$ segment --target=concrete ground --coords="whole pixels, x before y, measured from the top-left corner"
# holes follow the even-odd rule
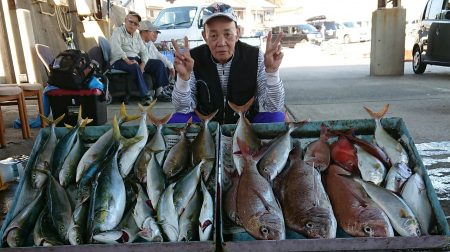
[[[450,110],[450,68],[429,66],[425,74],[421,75],[413,75],[409,61],[405,63],[405,75],[378,77],[369,76],[370,62],[370,42],[346,45],[334,44],[325,44],[320,47],[311,45],[302,45],[293,49],[284,48],[285,57],[280,72],[286,91],[286,109],[293,118],[297,120],[308,119],[315,121],[322,120],[343,120],[369,118],[362,106],[367,106],[379,111],[385,102],[392,105],[387,117],[402,117],[405,122],[412,137],[419,148],[425,148],[421,153],[446,216],[450,216],[450,200],[448,192],[450,191],[450,122],[449,118]],[[12,121],[18,117],[17,107],[2,107],[6,130],[7,147],[0,150],[0,160],[10,156],[21,154],[29,155],[39,129],[31,129],[32,139],[22,140],[20,130],[12,128]],[[153,110],[158,117],[174,111],[171,103],[162,103],[158,102]],[[108,106],[108,122],[111,122],[113,116],[119,113],[119,102]],[[27,101],[28,114],[30,118],[36,116],[37,108],[35,101]],[[127,105],[127,111],[131,114],[138,114],[137,100]],[[430,147],[440,151],[435,157],[429,155]]]

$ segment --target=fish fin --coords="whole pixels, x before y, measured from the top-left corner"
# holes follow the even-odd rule
[[[124,122],[132,121],[140,118],[142,116],[131,116],[127,114],[126,109],[125,103],[122,103],[120,109],[120,118],[119,120],[121,123]]]
[[[218,112],[220,110],[217,110],[208,115],[204,115],[200,113],[196,108],[194,111],[197,116],[204,122],[206,123],[212,120]]]
[[[366,200],[365,200],[359,195],[350,188],[349,190],[350,192],[357,200],[361,205],[362,207],[366,208],[368,205]]]
[[[379,119],[383,117],[387,112],[389,108],[389,104],[385,104],[383,108],[381,108],[383,109],[377,112],[375,112],[368,108],[364,106],[364,108],[369,114],[373,119]]]
[[[72,126],[68,124],[64,124],[65,127],[70,130],[73,129],[73,126]]]
[[[162,118],[158,118],[153,115],[152,111],[148,111],[147,114],[148,117],[150,122],[156,126],[160,125],[165,124],[171,119],[172,115],[172,113],[169,113],[163,117]]]
[[[77,124],[80,125],[81,125],[82,121],[83,121],[82,114],[82,107],[81,103],[79,109],[78,113]]]
[[[241,106],[239,106],[229,101],[228,100],[228,105],[231,107],[234,112],[239,113],[243,113],[247,112],[253,103],[255,99],[255,97],[253,97],[243,105]]]
[[[271,211],[271,206],[263,196],[260,192],[251,187],[251,189],[257,196],[261,201],[263,204],[266,210],[267,211]]]
[[[87,124],[91,123],[93,120],[93,119],[86,118],[82,120],[80,127],[83,128],[87,126]]]
[[[199,223],[199,225],[203,233],[206,229],[207,228],[209,228],[207,227],[213,224],[211,220],[207,219],[209,220],[207,220],[203,223]]]
[[[410,217],[405,209],[401,208],[400,211],[400,217],[403,218],[409,218]]]
[[[152,109],[155,105],[157,100],[156,99],[152,101],[148,106],[144,106],[140,103],[138,103],[139,110],[143,113],[144,112]]]
[[[329,139],[330,135],[328,132],[328,127],[323,123],[321,124],[320,135],[320,140],[324,141],[325,142]]]
[[[121,137],[121,135],[119,127],[116,116],[114,116],[113,121],[113,137],[115,140],[119,140]]]

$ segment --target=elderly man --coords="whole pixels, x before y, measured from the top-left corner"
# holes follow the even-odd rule
[[[125,71],[133,75],[142,98],[142,103],[147,106],[152,101],[152,97],[149,92],[148,87],[143,76],[144,71],[147,69],[146,64],[148,60],[148,52],[137,30],[141,18],[138,13],[131,11],[125,16],[125,24],[115,29],[111,37],[111,58],[110,63],[112,68]],[[126,103],[128,102],[126,97]]]
[[[247,117],[251,122],[283,122],[285,117],[283,112],[285,93],[283,84],[279,76],[279,69],[283,56],[280,42],[284,33],[280,33],[276,40],[272,43],[272,34],[268,34],[266,50],[264,54],[257,48],[239,41],[240,29],[237,24],[237,18],[233,10],[229,5],[221,3],[214,3],[203,10],[203,18],[204,28],[202,35],[206,43],[191,50],[186,37],[184,52],[181,52],[175,40],[171,40],[176,50],[174,65],[178,75],[174,90],[172,94],[172,101],[177,112],[173,116],[170,123],[187,121],[192,116],[196,122],[198,119],[192,112],[196,110],[205,116],[219,110],[214,119],[220,123],[236,123],[238,116],[231,108],[229,102],[239,106],[247,105],[244,110],[248,110]],[[252,105],[248,103],[255,97],[255,101]]]
[[[150,75],[154,78],[155,82],[154,89],[155,87],[155,96],[158,101],[165,101],[170,102],[171,98],[170,96],[171,92],[168,88],[169,81],[167,72],[166,67],[170,70],[171,77],[175,75],[175,70],[172,63],[163,55],[159,52],[154,44],[160,31],[148,20],[145,20],[140,23],[139,32],[142,39],[143,40],[148,52],[149,58],[147,62],[147,66],[146,73],[150,73]]]

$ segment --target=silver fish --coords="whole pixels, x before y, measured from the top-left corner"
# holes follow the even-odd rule
[[[355,145],[357,152],[358,167],[362,177],[366,181],[370,181],[379,186],[384,179],[387,173],[387,170],[384,165],[380,160],[373,156],[357,145]]]
[[[180,216],[179,221],[179,232],[178,241],[189,241],[198,240],[199,233],[198,232],[199,221],[199,217],[201,206],[201,202],[200,193],[196,190],[194,194],[183,212]]]
[[[47,176],[46,174],[36,171],[36,169],[45,170],[50,170],[51,158],[56,145],[58,140],[56,136],[55,129],[56,125],[63,119],[65,114],[63,114],[58,118],[54,121],[48,119],[41,114],[41,119],[46,122],[49,128],[50,126],[50,131],[48,136],[43,146],[42,147],[42,151],[39,152],[35,166],[31,169],[31,184],[33,188],[40,189],[44,184],[46,182]]]
[[[101,176],[98,177],[98,186],[94,195],[95,199],[95,203],[93,207],[94,211],[93,216],[94,216],[92,229],[94,234],[104,231],[107,231],[115,228],[119,223],[122,218],[124,213],[126,200],[125,187],[123,180],[120,174],[117,162],[117,154],[119,147],[119,143],[120,133],[116,118],[114,117],[113,123],[115,154],[110,156],[101,172]]]
[[[41,212],[44,207],[45,203],[42,199],[43,199],[43,195],[42,190],[37,197],[17,215],[13,218],[4,231],[3,234],[2,240],[7,242],[9,247],[21,247],[26,245],[27,239]]]
[[[173,199],[175,208],[179,217],[185,209],[195,192],[200,179],[200,168],[203,162],[203,160],[195,167],[185,176],[179,180],[176,184],[174,188]]]
[[[113,129],[111,128],[99,138],[96,141],[83,155],[77,167],[76,176],[76,182],[79,182],[81,178],[85,172],[95,161],[104,157],[112,144],[113,144],[114,140],[113,135]],[[122,103],[120,113],[120,118],[118,124],[120,125],[123,123],[130,121],[135,120],[139,118],[139,116],[131,116],[127,114],[124,103]]]
[[[285,166],[288,159],[289,153],[293,147],[292,140],[290,135],[295,128],[293,124],[291,123],[287,132],[284,133],[270,142],[270,145],[259,162],[258,167],[260,174],[270,182],[280,173]]]
[[[157,216],[158,222],[161,226],[165,235],[166,235],[169,241],[173,242],[178,240],[179,232],[179,222],[178,215],[175,208],[173,201],[173,196],[175,183],[171,183],[166,189],[162,195],[157,207]]]
[[[162,168],[158,162],[156,156],[158,155],[154,152],[152,152],[151,160],[150,161],[146,168],[146,178],[147,192],[150,202],[152,208],[155,209],[158,204],[160,198],[165,188],[165,178],[163,173]]]
[[[163,240],[161,232],[154,219],[155,214],[156,214],[154,210],[147,204],[149,200],[146,194],[144,189],[138,184],[136,184],[139,189],[137,201],[133,213],[133,217],[137,226],[144,231],[139,233],[138,235],[149,241],[161,241]]]
[[[218,111],[218,110],[209,115],[205,116],[196,110],[195,111],[196,115],[203,121],[203,125],[202,125],[200,130],[195,138],[192,143],[192,153],[193,163],[196,164],[203,160],[211,160],[205,163],[201,168],[201,173],[203,178],[207,181],[213,169],[214,165],[214,161],[216,153],[216,146],[214,140],[210,131],[209,126],[210,121],[214,118]]]
[[[396,193],[400,193],[401,189],[403,185],[408,179],[412,174],[411,170],[406,164],[402,163],[395,163],[389,170],[385,178],[385,188]]]
[[[75,145],[71,149],[66,158],[59,173],[59,181],[62,186],[66,188],[72,183],[75,183],[76,171],[77,166],[84,152],[84,144],[82,140],[81,136],[87,124],[93,120],[83,120],[83,121],[77,134]]]
[[[199,230],[200,241],[207,241],[211,239],[211,236],[213,232],[214,214],[214,204],[211,196],[208,190],[203,182],[203,180],[201,180],[201,188],[203,196],[203,200],[200,212],[199,219]]]
[[[417,218],[421,231],[422,235],[428,235],[433,227],[434,220],[434,216],[433,212],[427,193],[426,187],[424,182],[421,176],[417,172],[409,178],[402,188],[401,195],[404,200],[411,209]]]
[[[146,144],[148,139],[147,115],[147,110],[152,108],[156,103],[155,99],[147,108],[138,103],[141,113],[141,117],[138,129],[135,136],[142,136],[141,140],[130,146],[125,149],[121,150],[118,163],[119,167],[122,177],[126,177],[131,170],[138,156]]]
[[[232,147],[233,159],[235,167],[240,175],[243,172],[240,170],[243,166],[244,161],[242,156],[234,154],[240,150],[237,142],[237,138],[239,138],[248,145],[252,153],[260,149],[262,144],[260,139],[258,138],[251,125],[248,119],[244,115],[250,108],[254,101],[254,97],[252,97],[247,103],[242,106],[238,106],[228,101],[229,106],[237,113],[238,113],[240,117],[236,125],[236,128],[233,135],[232,142]]]
[[[402,236],[407,236],[411,237],[420,236],[421,233],[417,219],[412,211],[405,201],[394,193],[382,187],[377,186],[370,182],[367,182],[357,177],[352,177],[350,178],[362,185],[366,192],[372,199],[386,214],[389,218],[394,229],[398,233]]]
[[[386,114],[389,108],[389,104],[386,104],[383,109],[379,112],[374,112],[365,106],[364,108],[375,121],[376,125],[375,132],[375,140],[378,146],[380,146],[388,156],[392,164],[401,163],[408,165],[409,159],[406,151],[400,142],[391,137],[384,129],[380,121],[382,117]]]

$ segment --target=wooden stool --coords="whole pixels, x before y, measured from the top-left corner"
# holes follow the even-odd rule
[[[44,115],[44,111],[42,98],[43,92],[43,85],[39,83],[20,83],[19,86],[23,91],[23,92],[25,99],[30,98],[34,100],[35,99],[37,100],[38,104],[39,114]],[[41,122],[41,128],[45,128],[45,124],[44,120],[40,120]]]
[[[24,140],[30,138],[30,130],[27,115],[24,95],[22,89],[17,86],[11,86],[3,87],[0,84],[0,110],[2,106],[18,105],[18,110],[20,119],[22,126],[22,134]],[[4,130],[5,132],[5,125],[4,127],[3,117],[0,111],[0,147],[6,147],[5,135]]]

